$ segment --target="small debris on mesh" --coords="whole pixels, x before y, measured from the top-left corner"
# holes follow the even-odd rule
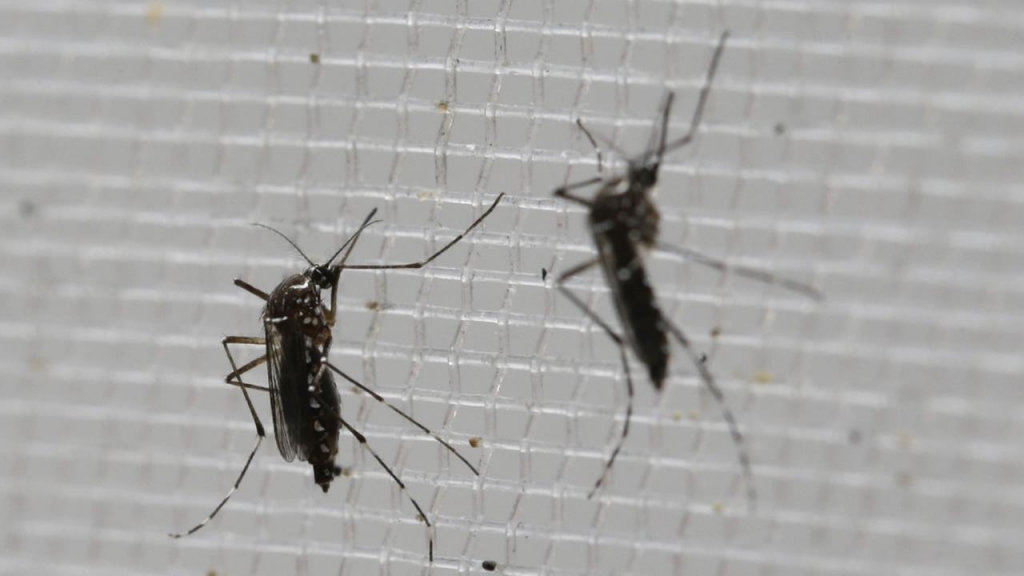
[[[145,13],[146,20],[151,27],[155,27],[159,25],[164,16],[164,4],[160,1],[153,1],[148,4]]]
[[[912,443],[912,437],[910,433],[905,431],[898,434],[898,439],[899,447],[905,450],[910,448]]]
[[[848,434],[848,440],[850,444],[855,445],[859,445],[863,439],[861,431],[857,429],[851,429]]]
[[[36,204],[29,200],[23,200],[18,203],[18,211],[20,216],[24,219],[31,218],[35,214],[36,210]]]
[[[47,371],[48,367],[48,361],[43,356],[33,355],[28,358],[28,365],[30,369],[34,372],[39,373],[43,373]]]
[[[474,448],[475,448],[479,447],[483,440],[479,437],[471,437],[468,441],[470,446]]]
[[[770,383],[774,380],[773,376],[771,372],[765,371],[760,371],[754,374],[754,379],[757,383],[764,384]]]
[[[366,302],[365,306],[368,310],[375,311],[379,310],[380,308],[380,304],[379,302],[375,300],[371,300]]]
[[[547,268],[542,268],[541,274],[542,280],[542,281],[546,281],[546,278],[548,273],[546,269]]]
[[[785,125],[781,122],[775,124],[774,131],[775,135],[780,136],[785,134],[786,130]]]
[[[315,64],[319,64],[321,60],[320,55],[317,53],[310,53],[309,58],[310,63]]]
[[[492,560],[486,560],[482,562],[482,568],[487,571],[492,572],[497,568],[497,563]]]

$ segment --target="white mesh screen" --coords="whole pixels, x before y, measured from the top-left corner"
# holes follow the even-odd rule
[[[477,573],[489,558],[506,574],[1020,574],[1024,568],[1024,363],[1019,352],[1024,332],[1024,139],[1024,4],[1010,0],[578,2],[380,0],[373,2],[2,0],[0,4],[0,339],[0,572],[7,574],[422,574],[428,572],[425,529],[396,486],[348,434],[342,434],[340,462],[352,470],[323,495],[305,464],[283,462],[269,436],[236,496],[210,525],[185,540],[167,537],[200,521],[231,485],[254,439],[253,425],[239,391],[221,383],[229,367],[218,342],[225,335],[259,336],[261,301],[231,285],[236,276],[267,290],[305,264],[281,239],[248,223],[262,221],[293,237],[315,260],[328,256],[374,206],[384,220],[361,240],[352,260],[394,262],[424,256],[454,236],[502,190],[510,196],[481,229],[425,271],[345,273],[332,360],[439,432],[482,469],[479,479],[430,439],[349,386],[341,385],[344,408],[437,524],[434,574]],[[595,175],[595,156],[572,122],[578,117],[631,153],[643,149],[665,89],[678,91],[672,134],[684,131],[718,33],[732,31],[698,142],[668,159],[662,173],[663,240],[816,284],[828,296],[824,304],[659,255],[649,263],[661,304],[708,357],[746,434],[761,504],[748,514],[734,447],[717,407],[677,348],[665,392],[657,396],[635,360],[636,408],[631,435],[607,485],[591,501],[585,498],[623,423],[625,383],[612,343],[540,277],[542,267],[556,274],[593,255],[582,211],[550,196],[555,186]],[[613,319],[604,280],[591,273],[573,284],[606,318]],[[256,393],[257,410],[270,428],[268,399]]]

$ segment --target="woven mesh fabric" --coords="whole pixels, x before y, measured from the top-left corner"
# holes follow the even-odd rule
[[[726,574],[735,575],[1018,574],[1024,571],[1024,266],[1024,103],[1024,4],[1011,0],[768,1],[249,1],[0,0],[0,574],[469,574],[491,559],[504,574]],[[580,118],[628,154],[644,149],[666,89],[678,93],[670,133],[684,132],[718,35],[732,31],[697,142],[667,157],[658,194],[664,241],[816,285],[827,295],[823,304],[659,253],[648,260],[660,305],[707,357],[745,434],[760,501],[748,510],[734,446],[716,404],[677,348],[664,392],[657,395],[634,359],[634,426],[616,468],[594,499],[586,497],[624,422],[625,382],[615,348],[603,332],[554,290],[551,277],[594,255],[582,210],[550,196],[555,186],[595,175],[597,158],[573,122]],[[421,258],[456,235],[501,192],[509,196],[479,230],[423,271],[345,272],[331,359],[446,438],[482,470],[480,477],[368,396],[341,385],[344,412],[408,486],[436,527],[436,562],[428,565],[426,531],[410,504],[371,456],[343,433],[339,460],[347,471],[324,496],[305,464],[282,462],[269,436],[239,490],[213,523],[186,539],[167,537],[202,520],[232,484],[256,435],[240,393],[221,382],[229,367],[218,342],[225,335],[260,336],[260,300],[231,285],[236,276],[266,290],[306,264],[282,239],[249,223],[274,225],[317,261],[332,253],[373,207],[382,220],[360,239],[353,262],[393,262]],[[594,272],[572,281],[573,288],[603,316],[614,320],[604,280]],[[268,399],[256,393],[257,410],[269,428]]]

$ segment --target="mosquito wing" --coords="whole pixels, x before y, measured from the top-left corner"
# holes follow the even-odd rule
[[[303,390],[307,376],[305,366],[305,353],[302,334],[300,329],[292,327],[289,321],[278,322],[268,321],[265,324],[269,389],[276,443],[283,459],[290,462],[298,455],[301,460],[305,460],[305,452],[300,443],[300,430],[302,425],[303,403]]]

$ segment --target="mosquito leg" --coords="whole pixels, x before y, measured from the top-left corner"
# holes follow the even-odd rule
[[[461,240],[493,212],[505,194],[500,193],[491,206],[458,236],[425,260],[417,262],[402,264],[383,264],[361,265],[337,265],[336,268],[340,270],[345,269],[358,269],[371,270],[394,269],[418,269],[423,267],[430,263],[440,256]]]
[[[619,438],[609,458],[606,462],[600,476],[586,497],[591,499],[597,491],[603,484],[621,450],[628,435],[633,409],[634,388],[626,353],[626,346],[619,346],[621,359],[626,379],[627,387],[627,398],[626,415],[623,428]]]
[[[577,296],[566,287],[564,283],[571,278],[588,270],[599,263],[599,260],[595,258],[584,262],[576,266],[561,274],[556,280],[556,287],[580,310],[603,329],[614,342],[621,347],[625,345],[623,338],[616,333],[606,322],[595,313]]]
[[[251,391],[269,392],[270,391],[268,387],[259,385],[242,382],[240,383],[234,380],[226,382],[226,383],[232,386],[244,387]]]
[[[240,368],[234,369],[234,362],[229,352],[228,355],[234,370],[225,377],[225,383],[234,384],[232,380],[238,381],[239,377],[254,368],[267,362],[267,356],[265,354],[247,363]],[[261,337],[227,336],[222,340],[222,344],[227,351],[227,344],[238,344],[266,346],[266,339]],[[247,384],[245,387],[251,388],[255,386]]]
[[[603,144],[624,158],[627,157],[626,153],[609,138],[602,134],[591,132],[583,123],[579,117],[576,121],[577,126],[581,129],[597,152],[598,158],[598,170],[601,171],[602,152],[596,140],[600,139]]]
[[[572,190],[583,188],[596,184],[605,182],[604,178],[600,176],[596,176],[589,179],[564,185],[556,189],[553,193],[554,196],[575,202],[589,208],[593,205],[590,200],[571,193]]]
[[[205,519],[184,533],[173,533],[169,535],[174,538],[180,538],[194,533],[210,522],[225,505],[240,485],[252,462],[265,436],[265,429],[256,412],[247,390],[247,385],[241,381],[239,371],[228,347],[228,343],[246,343],[255,344],[250,340],[263,340],[258,338],[236,337],[227,337],[222,340],[222,344],[233,370],[234,380],[240,388],[244,396],[255,426],[257,435],[254,445],[248,456],[246,462],[233,485],[226,495]]]
[[[685,135],[667,144],[662,144],[659,149],[650,153],[655,154],[659,163],[663,154],[668,151],[683,147],[692,141],[702,118],[711,88],[729,33],[725,31],[721,35],[707,72],[704,85],[701,90],[689,127]]]
[[[823,294],[817,289],[807,284],[778,276],[773,273],[753,268],[730,264],[724,261],[686,247],[665,244],[658,242],[657,247],[661,251],[672,253],[686,259],[724,273],[731,273],[754,280],[789,290],[819,302],[824,299]]]
[[[603,172],[603,153],[601,149],[598,145],[594,136],[588,128],[583,123],[581,119],[577,118],[576,123],[578,127],[584,134],[596,152],[597,160],[597,169],[599,174]]]
[[[366,386],[348,375],[344,372],[332,364],[328,363],[327,366],[336,373],[350,383],[367,393],[379,402],[383,404],[428,435],[432,437],[465,464],[475,475],[480,476],[479,471],[460,453],[446,441],[441,438],[434,432]]]
[[[241,376],[254,368],[267,362],[267,356],[264,354],[228,374],[225,378],[225,382],[231,385],[244,387],[250,390],[256,390],[270,392],[268,387],[244,383],[239,380]],[[229,336],[224,339],[224,344],[247,344],[265,346],[265,339],[257,337]]]
[[[669,91],[664,100],[662,107],[662,119],[658,137],[658,144],[656,148],[656,158],[655,163],[660,164],[663,155],[666,147],[668,129],[670,120],[671,111],[675,96],[675,92]],[[652,148],[649,145],[648,149]]]
[[[357,241],[363,230],[374,223],[372,220],[377,211],[375,207],[366,217],[358,229],[338,250],[323,266],[330,267],[333,260],[344,250],[348,248],[338,265],[329,269],[333,272],[331,291],[330,308],[327,313],[327,317],[328,325],[333,327],[336,319],[336,309],[337,293],[340,280],[341,268],[344,264],[354,248]]]
[[[237,278],[233,281],[235,285],[260,298],[265,301],[269,300],[269,294],[253,286],[242,279]]]
[[[265,354],[249,362],[236,371],[231,372],[225,377],[225,381],[229,384],[236,384],[235,380],[252,369],[266,363],[267,357]],[[247,385],[248,388],[252,389],[254,385]]]
[[[327,325],[332,328],[334,327],[336,320],[336,313],[337,293],[340,282],[341,268],[336,268],[331,270],[333,275],[332,281],[330,303],[330,307],[326,314]]]
[[[567,184],[555,189],[554,196],[569,200],[587,207],[592,207],[592,201],[571,193],[571,191],[601,183],[607,186],[613,186],[619,183],[623,178],[615,178],[608,180],[599,175],[582,181]],[[627,157],[613,142],[602,135],[593,133],[586,127],[581,119],[577,118],[576,123],[596,151],[598,164],[598,172],[603,173],[603,153],[597,142],[597,138],[601,139],[604,144],[622,156]]]
[[[738,458],[747,486],[747,498],[751,510],[756,509],[757,497],[750,458],[736,419],[726,400],[723,392],[716,382],[706,364],[694,349],[690,341],[681,330],[666,318],[663,324],[674,336],[697,369],[704,384],[718,403],[738,453]]]
[[[240,379],[241,372],[238,369],[228,346],[230,344],[244,344],[265,345],[265,339],[255,337],[227,336],[222,341],[222,345],[232,367],[232,372],[235,376],[234,380],[238,383],[245,399],[256,426],[257,432],[261,439],[266,434],[263,425],[256,412],[245,386]],[[247,366],[253,364],[251,361]]]
[[[328,412],[332,417],[336,417],[340,424],[351,433],[356,440],[365,448],[395,482],[405,494],[411,502],[428,529],[429,553],[429,559],[433,563],[433,546],[434,542],[433,538],[432,525],[428,519],[424,511],[417,501],[408,490],[406,486],[402,481],[392,470],[369,444],[365,436],[355,429],[345,420],[340,415],[333,412]],[[321,398],[319,394],[314,393],[314,397],[323,404],[326,405],[325,401]]]
[[[621,434],[609,458],[606,462],[600,476],[588,494],[588,499],[592,497],[604,482],[620,452],[628,434],[633,410],[634,388],[626,352],[626,344],[623,338],[619,335],[601,318],[594,312],[577,296],[564,285],[565,281],[593,267],[599,262],[596,258],[584,262],[572,268],[559,276],[556,281],[556,286],[568,299],[590,319],[599,325],[618,346],[626,379],[627,389],[627,397],[626,416]]]

